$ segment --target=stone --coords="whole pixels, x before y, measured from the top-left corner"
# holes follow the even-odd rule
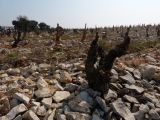
[[[63,108],[64,114],[67,114],[67,112],[71,112],[71,110],[69,106],[67,105],[66,104]]]
[[[41,77],[40,77],[37,82],[37,86],[39,90],[40,89],[48,87],[48,83]]]
[[[33,106],[28,110],[32,110],[35,114],[36,113],[39,106]]]
[[[54,109],[51,113],[46,120],[54,120],[56,109]]]
[[[6,116],[9,120],[10,118],[10,120],[14,118],[19,114],[23,112],[27,111],[27,107],[23,104],[21,104],[17,106],[13,108],[12,108]]]
[[[6,73],[2,73],[4,74],[0,74],[0,78],[2,79],[3,78],[8,77],[8,74]]]
[[[14,98],[24,103],[25,104],[29,104],[30,100],[31,99],[27,96],[21,93],[15,93],[13,97]]]
[[[135,84],[135,80],[132,76],[132,75],[128,73],[129,74],[127,74],[124,76],[120,76],[121,79],[125,82],[129,84]]]
[[[135,120],[135,118],[131,112],[125,105],[122,101],[123,100],[119,99],[117,100],[112,103],[111,104],[113,111],[126,120]]]
[[[118,96],[116,92],[110,89],[109,89],[107,94],[104,95],[104,98],[107,103],[112,101],[113,100],[117,99]]]
[[[111,77],[112,79],[111,80],[112,82],[116,82],[118,79],[118,73],[115,69],[111,69],[112,76]]]
[[[78,70],[83,71],[85,70],[85,65],[78,65],[77,68]]]
[[[31,104],[34,106],[40,106],[41,103],[39,102],[31,101]]]
[[[81,71],[85,70],[85,67],[83,63],[82,65],[79,61],[78,63],[75,63],[73,64],[76,69],[77,67],[77,70]]]
[[[131,72],[131,74],[134,70],[134,68],[129,67],[125,66],[125,70],[128,72]]]
[[[98,115],[94,113],[92,116],[92,120],[103,120],[99,117],[101,116],[98,116]]]
[[[70,98],[70,92],[66,91],[56,91],[56,92],[53,96],[53,100],[58,103],[59,102],[60,102],[67,99],[69,96]]]
[[[43,120],[47,120],[47,119],[50,115],[52,113],[52,109],[48,109],[48,110],[43,118]]]
[[[21,69],[21,75],[26,78],[27,78],[33,74],[35,72],[30,69],[24,68],[25,69]]]
[[[53,95],[54,91],[54,90],[47,88],[44,88],[36,90],[34,94],[36,95],[36,97],[40,98],[51,97]]]
[[[146,93],[145,93],[142,95],[146,98],[145,99],[155,104],[159,103],[159,100],[154,96],[150,94]]]
[[[0,91],[6,91],[7,87],[7,85],[0,85]]]
[[[64,109],[60,108],[56,110],[56,114],[63,114],[63,110]]]
[[[156,108],[160,108],[160,102],[159,102],[155,104]]]
[[[160,120],[160,115],[153,109],[152,108],[149,112],[149,118],[152,120]]]
[[[66,117],[66,115],[62,114],[58,114],[57,116],[57,120],[67,120]]]
[[[55,81],[54,84],[55,84],[54,87],[55,88],[60,91],[63,91],[64,89],[58,81]]]
[[[147,80],[151,80],[153,78],[156,71],[155,66],[149,65],[144,65],[143,67],[142,65],[141,71],[142,77]]]
[[[60,74],[60,82],[64,83],[68,83],[72,82],[72,78],[70,74],[69,73],[65,71],[61,71]]]
[[[51,66],[51,65],[44,63],[40,64],[39,65],[39,69],[38,67],[39,71],[48,70]]]
[[[61,108],[63,105],[63,103],[52,103],[51,108]]]
[[[66,116],[67,120],[90,120],[91,118],[88,114],[84,114],[76,112],[70,112],[66,114]]]
[[[80,101],[82,100],[79,101],[78,99],[74,99],[68,103],[70,109],[75,112],[88,113],[92,112],[90,110],[90,108],[91,106],[85,101]]]
[[[143,104],[141,104],[139,108],[139,112],[140,111],[145,114],[146,113],[148,113],[150,109],[149,108],[147,105]]]
[[[127,101],[131,103],[137,103],[138,104],[139,103],[137,99],[134,97],[127,95],[126,94],[123,98]]]
[[[95,109],[93,113],[92,112],[92,116],[94,114],[100,117],[100,118],[103,117],[104,118],[106,114],[107,115],[111,109],[109,108],[111,107],[107,107],[108,109],[108,113],[104,113],[104,111],[103,111],[99,108]],[[107,117],[108,116],[106,116],[106,117]]]
[[[135,112],[139,111],[140,104],[134,104],[131,111],[132,113]]]
[[[87,81],[83,78],[80,76],[78,76],[77,79],[78,84],[87,84]]]
[[[134,77],[137,79],[141,79],[141,74],[139,70],[137,69],[136,68],[133,72]]]
[[[55,73],[57,74],[54,74],[53,78],[57,80],[60,80],[61,77],[59,73]]]
[[[154,104],[150,102],[147,102],[146,105],[151,109],[155,109],[156,108]]]
[[[30,63],[29,69],[33,71],[36,71],[38,68],[39,67],[35,64],[37,63]]]
[[[114,78],[118,79],[118,73],[115,69],[111,69],[111,72],[114,77]]]
[[[97,97],[95,96],[100,96],[102,94],[100,92],[96,91],[92,90],[94,89],[88,88],[88,90],[87,88],[85,92],[87,92],[87,93],[90,97],[93,102],[93,98]],[[82,92],[83,92],[83,91],[82,90]],[[85,95],[85,94],[84,93],[84,95]]]
[[[60,63],[59,65],[60,69],[65,70],[73,66],[74,65],[70,64]]]
[[[11,99],[10,102],[10,107],[12,108],[20,104],[20,103],[21,102],[16,99]]]
[[[92,97],[91,97],[87,91],[81,91],[83,92],[79,92],[81,93],[77,96],[80,97],[81,100],[85,101],[91,105],[92,106],[93,106],[95,102],[94,101]],[[96,95],[97,94],[99,93],[92,93]],[[91,91],[90,90],[90,92],[91,92]],[[92,92],[93,92],[93,91],[92,90]]]
[[[20,74],[20,69],[16,68],[15,69],[11,68],[6,71],[7,73],[7,74],[15,76],[19,74]]]
[[[6,117],[7,116],[2,116],[1,118],[0,116],[0,120],[11,120]]]
[[[52,97],[48,98],[43,98],[42,103],[44,105],[48,108],[50,108],[52,104]]]
[[[78,89],[79,86],[75,84],[71,83],[70,83],[66,84],[66,85],[64,89],[66,91],[73,92]]]
[[[136,91],[139,95],[140,94],[144,92],[144,88],[136,86],[137,85],[131,85],[127,87],[128,89]]]
[[[110,83],[110,89],[116,91],[118,91],[122,89],[123,87],[117,83]]]
[[[141,84],[142,84],[144,88],[149,88],[147,89],[152,88],[154,87],[148,82],[148,81],[143,79],[141,82]]]
[[[154,110],[160,115],[160,108],[155,108]]]
[[[160,83],[160,72],[155,74],[153,80],[154,78],[155,82]]]
[[[152,57],[148,55],[144,57],[147,59],[145,60],[148,60],[150,62],[157,62],[155,61],[157,60]]]
[[[20,115],[19,115],[13,120],[22,120],[22,116]]]
[[[84,79],[81,77],[80,79],[78,77],[82,76],[84,75],[82,71],[76,71],[78,72],[73,72],[69,74],[72,76],[73,80],[77,77],[77,79],[78,80],[82,79],[81,78]]]
[[[149,115],[147,114],[145,114],[145,119],[148,120],[149,119]]]
[[[107,106],[105,102],[105,100],[100,97],[99,98],[97,95],[96,100],[102,110],[106,113],[107,113],[108,109],[107,111]]]
[[[156,85],[156,81],[152,80],[149,82],[151,85]]]
[[[131,103],[127,102],[124,102],[124,103],[131,111]]]
[[[45,106],[43,105],[44,106],[39,106],[37,110],[36,114],[40,116],[45,116],[47,111]]]
[[[8,113],[10,109],[10,104],[8,98],[9,97],[2,97],[0,100],[0,116],[4,115]]]
[[[134,116],[136,120],[144,120],[145,116],[145,114],[141,111],[136,111],[138,112],[134,113]]]
[[[0,50],[0,54],[7,55],[5,54],[10,54],[12,52],[10,50],[5,48],[1,48]],[[2,44],[7,45],[8,43],[7,44],[5,43]]]
[[[23,114],[23,119],[30,120],[40,120],[36,114],[31,110],[28,111]]]
[[[11,90],[12,91],[14,89],[19,89],[17,88],[21,86],[16,82],[18,81],[14,81],[13,83],[8,85],[7,91]]]

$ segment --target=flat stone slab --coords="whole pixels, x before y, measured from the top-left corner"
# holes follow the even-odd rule
[[[18,100],[26,104],[28,104],[30,100],[31,99],[27,96],[21,93],[15,93],[13,97]]]
[[[11,120],[12,119],[14,118],[19,114],[23,112],[27,111],[27,107],[23,104],[21,104],[11,109],[10,111],[6,116],[7,118]]]
[[[119,99],[117,100],[111,104],[112,106],[113,111],[122,117],[126,120],[135,120],[135,118],[131,112],[128,108],[122,101],[123,100]]]
[[[56,92],[53,96],[53,100],[57,102],[60,102],[66,99],[70,96],[70,92],[66,91],[56,91]]]

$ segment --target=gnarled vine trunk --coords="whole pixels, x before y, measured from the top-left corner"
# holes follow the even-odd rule
[[[87,81],[88,79],[88,83],[89,87],[93,89],[102,93],[103,94],[107,92],[108,92],[110,79],[110,72],[112,68],[114,62],[117,57],[122,57],[120,56],[125,55],[127,50],[130,43],[130,37],[128,36],[130,27],[128,28],[126,33],[125,34],[124,40],[121,44],[117,45],[114,49],[111,49],[106,55],[102,47],[99,46],[97,42],[98,42],[99,36],[97,31],[95,39],[92,42],[90,48],[88,52],[88,54],[85,66],[86,76]],[[98,59],[98,58],[100,58],[99,62]]]
[[[25,36],[26,36],[26,32],[17,31],[19,32],[15,33],[14,34],[13,39],[14,37],[14,43],[12,44],[12,48],[16,48],[17,47],[19,42],[24,40]],[[23,35],[22,36],[22,34],[23,34]]]

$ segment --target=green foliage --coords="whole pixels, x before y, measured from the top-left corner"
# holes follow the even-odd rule
[[[14,26],[15,32],[13,36],[14,40],[15,40],[13,44],[12,43],[12,48],[13,48],[17,47],[18,43],[23,40],[25,39],[27,32],[31,32],[32,31],[37,32],[37,28],[38,22],[37,22],[33,20],[28,20],[28,18],[24,16],[20,16],[16,18],[18,19],[17,20],[13,20],[12,23]]]
[[[0,30],[1,32],[3,28],[0,26]]]
[[[18,20],[13,20],[12,23],[13,24],[15,29],[18,31],[24,32],[27,31],[29,23],[28,19],[26,17],[20,16],[16,19]]]
[[[43,22],[39,23],[38,25],[41,31],[49,31],[50,30],[50,26]]]
[[[14,26],[14,27],[17,31],[26,32],[35,31],[37,27],[38,23],[37,21],[33,20],[28,20],[28,18],[24,16],[20,16],[16,19],[18,20],[13,20],[12,23]]]
[[[38,22],[34,20],[30,20],[29,23],[28,28],[29,26],[29,31],[36,31],[38,27],[37,24],[38,26]]]

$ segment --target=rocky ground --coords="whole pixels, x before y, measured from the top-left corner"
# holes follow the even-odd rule
[[[103,96],[98,92],[93,90],[88,87],[85,72],[85,67],[84,65],[90,43],[92,39],[88,40],[83,43],[81,43],[76,39],[72,37],[72,40],[62,41],[61,45],[57,47],[54,44],[51,39],[45,36],[46,39],[39,37],[33,37],[34,39],[26,41],[22,41],[19,46],[20,47],[14,49],[10,48],[11,40],[10,38],[0,40],[0,107],[0,120],[74,120],[146,120],[160,120],[160,51],[160,47],[156,47],[156,43],[152,44],[151,49],[146,49],[139,51],[141,47],[138,47],[138,52],[132,53],[132,52],[116,60],[111,72],[112,74],[108,93]],[[133,52],[136,47],[132,47]],[[143,48],[145,44],[141,44]],[[111,34],[111,37],[116,36]],[[146,45],[148,48],[148,42]]]
[[[121,58],[116,60],[115,64],[111,72],[112,72],[110,87],[108,93],[103,96],[100,93],[88,88],[84,70],[85,68],[84,63],[84,59],[80,58],[73,59],[66,62],[62,62],[55,66],[45,63],[40,64],[32,62],[26,66],[14,68],[1,68],[0,75],[0,120],[54,120],[109,120],[160,120],[160,53],[159,49],[152,49],[138,53],[129,54]]]

